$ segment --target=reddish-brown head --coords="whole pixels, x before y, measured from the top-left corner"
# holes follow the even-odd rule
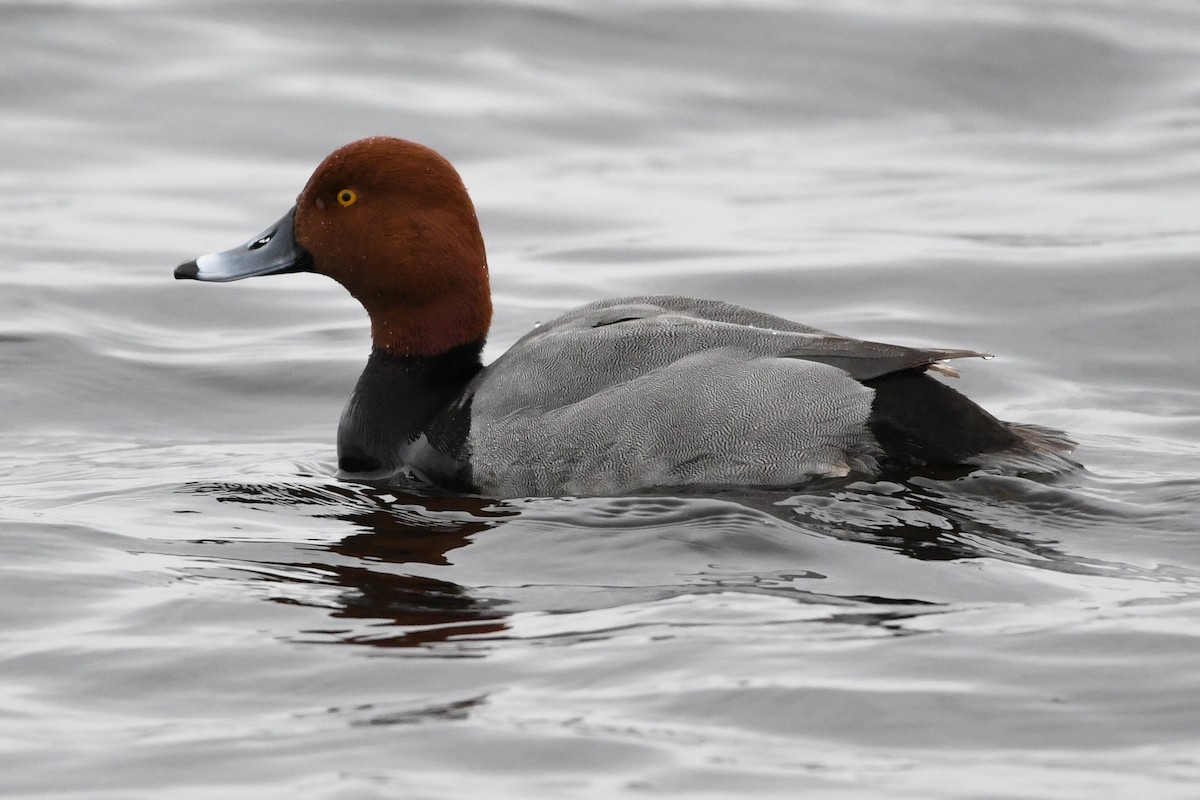
[[[486,336],[492,312],[485,251],[473,205],[455,168],[439,154],[419,144],[395,138],[373,137],[348,144],[329,155],[318,167],[298,199],[295,214],[295,238],[312,256],[312,270],[334,278],[362,303],[371,318],[373,345],[398,356],[438,354]]]

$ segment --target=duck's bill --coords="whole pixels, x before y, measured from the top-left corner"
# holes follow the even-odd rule
[[[174,274],[175,279],[191,279],[215,282],[231,281],[257,276],[305,271],[310,268],[311,258],[308,252],[296,242],[294,230],[295,206],[280,219],[258,236],[238,247],[221,252],[205,255],[176,267]]]

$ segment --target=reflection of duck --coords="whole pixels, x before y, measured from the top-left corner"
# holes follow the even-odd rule
[[[1095,521],[1076,493],[1035,482],[990,474],[945,483],[922,478],[909,483],[825,481],[810,485],[803,494],[735,488],[698,496],[640,496],[499,502],[466,496],[426,497],[352,482],[188,485],[185,492],[280,514],[285,529],[307,530],[315,520],[337,520],[337,534],[276,543],[284,549],[229,550],[231,542],[210,539],[204,562],[235,566],[238,573],[300,589],[271,593],[275,602],[315,606],[332,619],[298,632],[298,640],[403,648],[451,642],[455,639],[529,636],[529,628],[511,618],[519,612],[560,613],[638,605],[685,595],[732,592],[777,596],[832,607],[827,621],[877,625],[945,606],[948,586],[976,598],[1010,597],[1010,589],[949,565],[949,571],[911,570],[906,562],[1008,561],[1040,571],[1161,578],[1163,567],[1148,570],[1077,556],[1054,540],[1028,531],[1088,527]],[[629,617],[617,614],[613,624],[626,626]]]
[[[332,276],[361,301],[370,316],[374,349],[339,427],[339,465],[345,472],[394,474],[404,468],[438,485],[495,496],[620,493],[664,486],[795,485],[813,477],[862,474],[932,465],[990,465],[1040,469],[1065,467],[1070,443],[1057,432],[1000,421],[926,372],[953,373],[942,360],[983,355],[974,351],[908,348],[847,338],[727,303],[678,297],[639,297],[599,302],[572,311],[530,332],[488,368],[479,359],[492,314],[484,246],[471,202],[454,167],[431,150],[404,140],[372,137],[338,149],[319,166],[293,208],[277,224],[244,246],[178,266],[175,277],[217,281],[292,271],[313,271]]]
[[[380,564],[448,565],[447,552],[469,545],[472,536],[482,533],[513,512],[496,512],[487,501],[471,498],[447,499],[423,497],[404,497],[369,511],[336,515],[366,532],[346,537],[331,546],[330,551],[356,560],[356,566],[332,565],[323,567],[340,583],[354,590],[343,598],[342,608],[333,614],[334,618],[375,619],[402,626],[403,632],[388,631],[387,636],[349,637],[343,641],[381,646],[410,647],[436,643],[454,636],[500,633],[506,629],[502,602],[474,596],[459,584],[424,576],[392,573],[379,568]]]
[[[496,507],[492,501],[470,497],[434,497],[398,494],[394,486],[383,491],[364,485],[333,483],[327,485],[222,483],[189,485],[188,492],[214,496],[218,501],[282,509],[306,509],[314,518],[337,519],[357,531],[326,545],[309,544],[303,551],[315,559],[301,563],[260,562],[270,580],[281,580],[281,574],[301,576],[293,579],[340,588],[331,616],[336,619],[363,620],[383,625],[365,635],[359,625],[345,631],[321,631],[321,640],[385,647],[413,647],[437,643],[457,636],[500,633],[507,630],[505,601],[478,595],[457,583],[432,577],[390,570],[407,565],[449,566],[448,552],[468,546],[473,539],[518,512]],[[290,595],[280,601],[290,604],[306,602]],[[322,596],[316,605],[327,608],[329,597]]]

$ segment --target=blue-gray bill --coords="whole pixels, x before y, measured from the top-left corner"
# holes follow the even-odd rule
[[[311,258],[308,252],[296,242],[294,227],[295,206],[277,222],[244,244],[226,251],[205,255],[176,267],[174,274],[175,279],[191,279],[213,282],[228,282],[256,276],[306,271],[310,268]]]

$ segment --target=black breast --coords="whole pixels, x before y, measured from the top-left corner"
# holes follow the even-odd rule
[[[464,389],[481,367],[482,339],[433,357],[396,357],[380,350],[373,351],[342,416],[338,432],[338,462],[340,470],[356,473],[391,472],[407,465],[406,456],[419,455],[429,468],[439,472],[458,473],[466,462],[465,451],[470,422],[470,401],[463,398]]]

